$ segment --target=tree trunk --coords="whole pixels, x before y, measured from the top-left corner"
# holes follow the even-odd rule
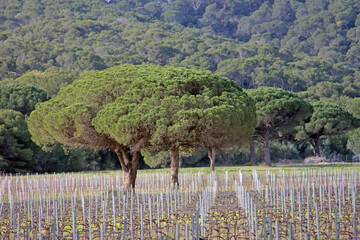
[[[255,141],[256,140],[252,139],[250,141],[250,155],[251,165],[254,166],[256,165],[255,154]]]
[[[177,186],[179,185],[178,180],[179,162],[179,148],[177,147],[173,147],[171,150],[171,168],[170,172],[171,176],[171,182],[173,186]]]
[[[215,171],[215,165],[216,151],[215,147],[211,147],[207,149],[209,160],[210,158],[210,169],[212,172]]]
[[[314,143],[315,155],[316,157],[320,157],[320,140],[318,137],[314,139]]]
[[[182,168],[183,164],[183,160],[181,156],[179,156],[179,168]]]
[[[140,151],[137,151],[133,153],[132,158],[132,163],[130,173],[130,187],[135,188],[137,173],[138,168],[139,164],[139,162],[141,155]]]
[[[269,138],[269,134],[267,131],[264,136],[264,149],[265,163],[267,166],[271,166],[271,158],[270,153]]]
[[[136,179],[138,166],[139,165],[140,155],[140,151],[135,151],[132,156],[123,149],[116,149],[114,150],[118,157],[123,171],[124,183],[125,188],[128,189],[135,188]]]

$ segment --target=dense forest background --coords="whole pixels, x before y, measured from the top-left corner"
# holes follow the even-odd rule
[[[0,88],[19,89],[30,85],[46,92],[49,97],[55,97],[60,88],[87,74],[123,63],[139,64],[145,62],[210,71],[233,80],[240,86],[247,89],[262,86],[277,87],[296,92],[307,101],[320,100],[336,103],[359,117],[360,77],[360,2],[356,0],[276,0],[272,1],[254,0],[181,0],[170,1],[128,0],[2,0],[0,4]],[[84,150],[78,150],[65,153],[60,147],[49,153],[45,152],[31,144],[30,137],[15,132],[21,128],[13,127],[12,131],[6,132],[18,142],[17,154],[7,157],[4,144],[0,137],[0,166],[7,171],[74,171],[119,168],[116,158],[107,152],[92,153]],[[345,135],[323,138],[321,149],[326,156],[342,160],[347,160],[360,153],[358,138],[360,132],[356,130]],[[296,142],[277,141],[272,144],[273,160],[288,159],[300,159],[312,154],[313,150],[309,144]],[[224,153],[216,160],[223,164],[237,164],[248,162],[248,147],[244,146],[229,153]],[[23,117],[7,112],[0,112],[4,119],[11,117],[13,124],[0,121],[0,130],[26,121],[27,112],[22,112]],[[184,166],[202,165],[206,160],[206,151],[183,158]],[[148,166],[155,167],[167,165],[168,155],[147,160]],[[21,90],[15,101],[23,101],[30,92]],[[11,157],[20,162],[16,167],[11,166]],[[0,103],[1,108],[20,109]]]

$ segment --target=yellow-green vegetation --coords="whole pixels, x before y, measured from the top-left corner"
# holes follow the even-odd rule
[[[231,172],[236,172],[240,170],[243,172],[250,172],[254,170],[261,172],[264,171],[277,171],[280,169],[286,171],[298,170],[325,169],[330,169],[334,168],[335,169],[339,168],[340,169],[350,169],[354,168],[356,169],[360,169],[360,163],[352,163],[341,162],[337,163],[312,164],[304,164],[300,163],[296,164],[280,165],[275,165],[271,167],[265,165],[251,166],[220,166],[216,168],[215,172],[218,174],[224,174],[226,171]],[[203,174],[207,175],[211,173],[210,168],[206,167],[200,167],[196,168],[181,168],[178,173],[190,173],[194,174],[200,172]],[[139,170],[139,174],[144,173],[150,174],[163,173],[169,172],[169,168],[160,168],[162,169]],[[109,173],[115,173],[118,171],[106,171]]]

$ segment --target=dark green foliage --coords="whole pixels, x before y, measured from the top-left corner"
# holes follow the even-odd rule
[[[357,129],[350,131],[347,134],[348,138],[348,146],[355,154],[359,155],[360,153],[360,146],[359,142],[360,136],[360,128],[357,128]],[[347,109],[354,117],[359,118],[360,118],[360,98],[356,98],[352,100]]]
[[[29,118],[29,131],[31,132],[33,141],[46,150],[53,149],[56,143],[60,144],[66,149],[77,149],[84,148],[96,151],[103,150],[109,150],[114,151],[117,155],[121,165],[126,183],[125,184],[126,188],[135,187],[136,173],[140,158],[140,150],[146,142],[142,140],[144,133],[139,129],[130,135],[130,141],[119,141],[119,136],[115,135],[111,135],[97,131],[92,123],[93,120],[102,109],[124,95],[131,85],[131,83],[146,73],[146,67],[130,65],[122,65],[122,66],[91,74],[83,78],[64,88],[58,93],[57,97],[37,106],[36,110],[32,112]],[[137,89],[140,97],[142,96],[141,89],[139,85]]]
[[[248,97],[246,93],[233,82],[227,79],[218,77],[207,71],[196,71],[183,68],[163,67],[150,64],[134,65],[126,64],[91,74],[79,80],[60,90],[55,99],[38,105],[29,118],[29,129],[33,137],[34,142],[46,149],[54,147],[57,142],[67,149],[73,149],[86,148],[94,150],[101,150],[110,149],[117,153],[124,172],[135,171],[134,181],[136,177],[136,172],[141,150],[148,148],[154,152],[172,150],[178,155],[179,149],[190,151],[202,147],[211,147],[224,148],[231,147],[244,141],[252,135],[256,122],[254,102]],[[135,181],[129,184],[134,187]]]
[[[37,103],[46,101],[49,99],[45,91],[35,87],[26,84],[14,83],[16,84],[11,84],[0,86],[0,109],[12,109],[20,112],[23,114],[28,115],[34,110]]]
[[[360,98],[354,98],[349,104],[347,109],[354,117],[359,118],[360,118]]]
[[[66,86],[71,83],[76,79],[84,76],[90,73],[89,71],[85,71],[80,74],[73,72],[68,72],[56,67],[50,67],[43,72],[36,70],[31,71],[24,74],[15,81],[28,84],[42,89],[47,92],[48,95],[54,98],[61,88]]]
[[[286,141],[281,141],[273,140],[275,141],[271,141],[270,153],[273,160],[287,160],[292,159],[297,160],[302,158],[301,153],[298,148],[297,143]],[[305,155],[307,154],[306,149],[303,150]]]
[[[254,138],[264,143],[265,161],[267,165],[271,165],[269,146],[269,139],[272,134],[273,138],[280,137],[277,132],[282,130],[281,134],[285,134],[290,129],[305,121],[311,116],[312,108],[310,104],[299,98],[296,94],[280,89],[265,87],[254,89],[247,90],[248,95],[253,98],[255,102],[258,121],[257,125],[255,128]]]
[[[281,0],[275,1],[212,0],[208,1],[194,0],[159,1],[141,0],[128,1],[124,0],[112,1],[110,5],[100,0],[96,1],[84,0],[63,2],[59,1],[48,2],[27,0],[17,2],[6,0],[1,3],[0,14],[2,24],[0,28],[0,79],[14,79],[27,72],[37,70],[44,71],[52,66],[62,69],[72,73],[87,70],[99,70],[121,63],[139,64],[143,62],[149,62],[162,65],[182,66],[197,69],[214,71],[239,83],[241,87],[249,88],[259,86],[281,87],[287,90],[302,91],[323,81],[342,84],[341,94],[351,97],[357,96],[358,86],[359,49],[360,7],[356,0],[314,1]],[[54,96],[58,89],[72,81],[72,76],[65,76],[63,81],[57,85],[49,81],[46,86],[36,85]]]
[[[312,104],[314,111],[311,117],[309,122],[305,124],[304,132],[311,138],[319,137],[325,135],[329,135],[338,134],[348,130],[356,126],[358,122],[351,114],[342,108],[334,104],[319,101]]]
[[[5,172],[23,172],[27,171],[32,168],[33,152],[34,145],[31,141],[26,122],[24,116],[19,112],[11,110],[0,109],[0,171]]]
[[[309,91],[302,91],[304,92],[299,92],[298,95],[300,98],[310,103],[311,102],[319,101],[320,99],[321,98],[317,95]]]
[[[349,81],[341,83],[336,83],[324,81],[325,82],[320,82],[315,85],[316,86],[309,87],[307,91],[322,98],[333,98],[338,99],[343,96],[346,96],[351,98],[360,97],[360,86],[357,84],[349,82]]]
[[[337,105],[320,101],[312,103],[314,111],[310,119],[310,121],[305,124],[304,127],[298,127],[299,131],[296,138],[300,140],[308,140],[312,144],[315,149],[316,155],[320,155],[319,141],[322,136],[326,136],[337,135],[353,129],[359,127],[359,120],[353,117],[353,115],[344,109]]]
[[[63,149],[60,145],[56,145],[51,152],[47,152],[37,149],[37,151],[34,155],[34,162],[35,164],[32,170],[38,172],[72,172],[83,171],[106,170],[111,170],[120,168],[116,155],[110,152],[106,151],[101,151],[94,153],[93,151],[83,150],[72,150],[67,153],[65,153]]]
[[[217,77],[209,72],[188,70],[182,68],[162,67],[151,65],[142,65],[141,70],[137,73],[141,75],[130,84],[126,93],[100,111],[92,122],[98,132],[109,135],[124,145],[133,144],[142,139],[150,142],[151,147],[161,150],[167,150],[174,146],[184,148],[184,150],[201,147],[210,147],[223,148],[232,147],[251,137],[256,121],[254,103],[245,93],[232,82],[226,79]],[[138,136],[135,134],[141,129]]]
[[[352,153],[350,149],[348,149],[348,147],[349,137],[345,134],[340,134],[338,135],[331,135],[326,138],[324,144],[326,146],[325,150],[325,154],[330,157],[339,155],[340,156],[345,156],[345,159],[340,159],[343,160],[351,160]]]
[[[360,136],[360,129],[358,128],[352,131],[348,132],[348,134],[347,134],[349,138],[348,141],[348,145],[349,149],[351,149],[355,154],[359,155],[360,153],[360,146],[359,142]]]
[[[303,122],[310,116],[312,112],[312,108],[310,104],[305,102],[299,98],[296,94],[280,89],[265,87],[260,88],[247,90],[248,95],[253,98],[255,102],[258,121],[256,128],[256,132],[259,133],[267,131],[271,132],[277,129],[282,128],[289,124],[296,126],[298,123]]]
[[[35,104],[48,100],[47,94],[42,90],[26,84],[15,83],[0,86],[0,166],[0,170],[6,172],[23,172],[35,170],[36,166],[34,164],[34,155],[38,150],[35,144],[31,141],[31,137],[28,131],[25,115],[29,115],[31,111],[35,109]]]
[[[171,160],[169,151],[165,151],[155,152],[151,151],[151,149],[144,149],[142,152],[142,154],[147,165],[151,168],[155,168],[162,167],[162,168],[169,167]]]

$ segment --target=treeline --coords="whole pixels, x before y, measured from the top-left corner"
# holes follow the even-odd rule
[[[242,88],[275,87],[299,93],[300,97],[310,102],[321,100],[333,103],[351,112],[356,117],[360,116],[358,105],[360,94],[360,46],[360,4],[355,0],[271,0],[267,1],[231,0],[189,0],[161,1],[135,0],[131,1],[71,0],[52,1],[36,0],[5,0],[0,3],[0,89],[36,87],[36,91],[44,90],[48,98],[55,98],[60,89],[94,72],[124,63],[139,64],[143,62],[202,70],[209,70],[218,75],[233,80]],[[101,169],[109,169],[120,166],[114,155],[107,152],[94,153],[81,150],[66,153],[59,147],[54,149],[58,153],[46,153],[31,143],[28,136],[15,145],[20,149],[27,145],[31,151],[25,151],[23,157],[26,167],[16,167],[16,171],[23,169],[31,171],[71,171]],[[319,148],[325,155],[347,160],[360,152],[358,141],[359,131],[354,131],[340,136],[323,137]],[[314,153],[310,143],[296,143],[283,138],[269,145],[273,159],[301,159]],[[24,122],[30,110],[22,112],[13,104],[4,103],[0,108],[18,111],[2,113],[2,123],[8,133],[16,138],[25,134]],[[248,146],[218,155],[217,159],[224,164],[244,164],[249,158]],[[189,157],[183,156],[184,166],[206,165],[207,153],[201,151]],[[165,166],[169,164],[167,155],[158,156],[148,163],[151,167]],[[29,92],[23,91],[13,98],[20,102],[27,100]],[[262,148],[255,148],[257,161],[262,159]],[[6,153],[1,153],[2,166],[7,165],[5,158]],[[32,103],[40,102],[46,99],[36,99]],[[12,124],[4,119],[12,119]],[[5,129],[1,134],[3,140]]]
[[[90,74],[62,89],[55,98],[50,99],[44,90],[22,83],[6,84],[0,88],[0,169],[5,172],[49,172],[111,169],[120,167],[136,171],[140,162],[140,167],[165,167],[174,162],[176,166],[195,166],[205,158],[213,170],[217,159],[233,154],[231,165],[243,161],[256,165],[259,159],[265,159],[265,163],[270,166],[275,159],[287,158],[300,159],[311,155],[328,156],[333,153],[348,156],[350,161],[354,151],[358,153],[358,139],[360,122],[358,118],[360,99],[354,99],[348,111],[338,105],[320,100],[318,96],[307,93],[298,94],[278,88],[264,87],[243,91],[233,81],[213,75],[208,71],[196,71],[179,68],[162,67],[149,64],[141,65],[123,65]],[[353,152],[346,146],[349,139]],[[263,150],[264,154],[256,153],[257,148]],[[278,153],[271,157],[271,153],[275,148]]]
[[[343,93],[352,97],[357,94],[358,67],[360,63],[358,46],[360,21],[358,16],[360,7],[356,0],[342,0],[330,1],[326,0],[302,1],[288,0],[270,1],[218,0],[214,1],[192,0],[164,1],[112,1],[108,4],[99,0],[63,1],[9,1],[5,0],[0,9],[1,22],[0,43],[1,68],[0,73],[2,79],[14,79],[28,71],[37,70],[43,71],[53,66],[61,68],[67,71],[100,70],[122,63],[138,64],[148,62],[163,65],[182,66],[194,69],[209,70],[239,82],[245,88],[260,86],[280,87],[291,91],[302,91],[323,81],[351,85]]]
[[[35,143],[40,146],[52,149],[59,143],[65,150],[84,148],[96,151],[107,150],[114,152],[118,158],[122,168],[127,188],[134,187],[140,158],[142,155],[147,163],[149,155],[152,159],[160,154],[170,156],[171,180],[172,184],[178,184],[178,174],[180,154],[191,155],[199,150],[206,149],[211,171],[215,170],[216,155],[222,150],[228,151],[246,145],[250,140],[250,157],[252,165],[256,165],[255,152],[255,140],[263,144],[265,164],[271,167],[270,140],[286,139],[295,142],[309,142],[315,150],[315,155],[321,157],[320,138],[326,136],[337,135],[360,127],[360,121],[347,111],[336,105],[319,101],[311,103],[305,101],[296,94],[279,88],[262,87],[245,91],[237,86],[235,82],[215,75],[208,71],[201,71],[148,64],[135,65],[123,64],[85,77],[60,90],[56,98],[39,104],[28,119],[29,130]]]

